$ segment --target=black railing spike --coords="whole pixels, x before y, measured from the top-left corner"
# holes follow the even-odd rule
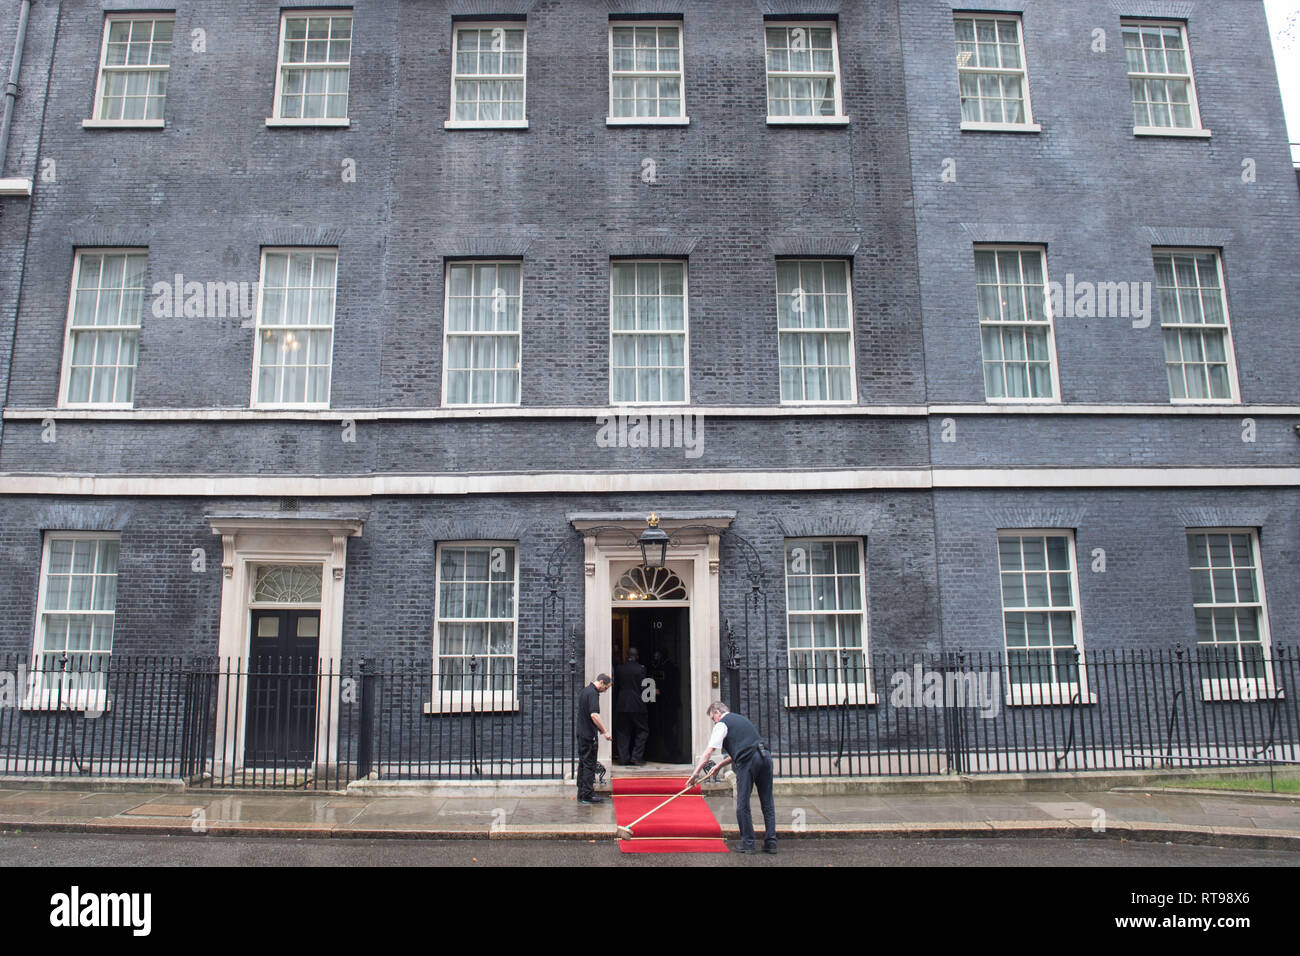
[[[740,665],[740,650],[739,645],[736,639],[734,626],[729,620],[725,620],[724,625],[727,636],[727,667],[732,670],[737,669]]]

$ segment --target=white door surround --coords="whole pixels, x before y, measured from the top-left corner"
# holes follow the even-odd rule
[[[692,529],[676,535],[667,553],[667,565],[681,577],[687,588],[688,601],[667,601],[667,605],[689,606],[689,693],[687,698],[692,754],[699,755],[705,747],[711,727],[704,716],[708,706],[719,695],[721,622],[718,578],[720,533],[729,526],[734,515],[678,515],[660,512],[660,528],[670,534],[686,525]],[[570,515],[570,522],[584,536],[585,596],[585,647],[583,685],[592,682],[599,673],[612,674],[612,609],[627,603],[613,601],[613,588],[629,565],[641,565],[642,555],[633,540],[647,525],[644,516]],[[612,728],[612,702],[608,693],[601,696],[601,716],[607,728]],[[600,737],[598,759],[608,766],[611,756],[611,743]],[[655,602],[643,602],[638,606],[649,607]]]
[[[206,515],[213,533],[222,536],[222,598],[217,652],[220,672],[246,673],[249,661],[252,586],[258,565],[305,565],[322,569],[318,652],[322,670],[338,671],[342,655],[342,632],[347,538],[361,536],[364,516],[298,518],[282,514],[264,515]],[[219,682],[218,714],[228,715],[218,728],[215,753],[228,769],[242,762],[246,680],[230,681],[230,691],[241,690],[238,700],[225,701],[226,681]],[[334,763],[337,740],[338,706],[321,706],[317,734],[316,763]],[[321,693],[335,693],[339,689],[322,680]]]

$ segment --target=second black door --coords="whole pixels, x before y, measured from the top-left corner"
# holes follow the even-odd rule
[[[317,719],[317,692],[320,612],[316,609],[253,610],[246,712],[245,765],[254,767],[303,766],[311,762]]]

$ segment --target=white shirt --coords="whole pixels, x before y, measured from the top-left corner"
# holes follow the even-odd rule
[[[723,742],[727,734],[728,729],[726,724],[721,718],[714,724],[708,744],[709,748],[720,753],[722,752]]]

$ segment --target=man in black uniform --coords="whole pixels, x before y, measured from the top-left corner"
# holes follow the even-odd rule
[[[599,695],[609,689],[611,682],[609,675],[603,673],[598,675],[595,681],[583,688],[579,695],[575,722],[579,763],[577,782],[579,804],[591,805],[603,803],[605,798],[595,795],[594,786],[597,767],[598,732],[608,740],[610,736],[601,720]]]
[[[626,662],[616,668],[616,681],[618,688],[616,710],[618,724],[617,745],[619,759],[622,764],[643,765],[646,742],[649,735],[648,712],[647,704],[642,695],[642,684],[646,677],[646,669],[639,661],[639,651],[635,648],[630,648]]]
[[[754,831],[750,803],[751,790],[757,785],[765,826],[764,851],[773,855],[777,852],[775,812],[773,794],[773,762],[770,752],[754,726],[747,718],[730,712],[726,704],[716,700],[708,709],[708,714],[714,725],[707,749],[696,765],[688,782],[694,782],[712,753],[720,748],[727,756],[718,764],[718,770],[732,762],[736,773],[736,815],[741,834],[740,853],[751,854],[756,853]]]

